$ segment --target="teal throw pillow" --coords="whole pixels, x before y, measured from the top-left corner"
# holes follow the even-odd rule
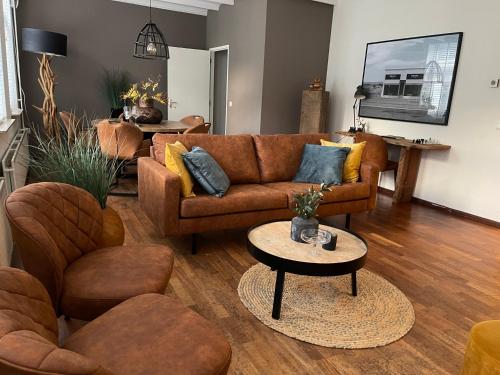
[[[299,182],[319,184],[324,183],[330,185],[341,185],[343,178],[343,169],[346,158],[351,149],[348,147],[333,147],[310,144],[305,144],[300,167],[296,175],[292,181]]]
[[[194,178],[208,194],[216,196],[220,198],[224,196],[230,186],[230,180],[224,171],[211,155],[206,151],[200,147],[193,147],[192,151],[182,154],[184,164]]]

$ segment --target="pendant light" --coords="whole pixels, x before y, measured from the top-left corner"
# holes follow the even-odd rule
[[[146,59],[154,59],[165,60],[169,59],[169,49],[164,37],[157,25],[152,22],[152,2],[150,1],[150,20],[148,24],[146,24],[139,34],[136,41],[134,51],[134,57]]]

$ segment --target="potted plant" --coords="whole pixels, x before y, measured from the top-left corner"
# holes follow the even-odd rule
[[[118,118],[123,112],[123,104],[122,97],[123,93],[127,91],[130,86],[130,78],[128,73],[124,71],[112,70],[112,71],[104,69],[102,77],[102,89],[110,107],[110,114],[111,118]]]
[[[34,180],[39,181],[57,182],[70,184],[81,188],[92,194],[99,203],[103,211],[103,235],[98,247],[105,247],[123,245],[124,231],[123,224],[118,214],[111,207],[107,206],[107,200],[111,187],[115,181],[117,172],[121,166],[122,162],[116,158],[110,158],[101,152],[95,129],[90,126],[90,121],[85,118],[74,123],[82,124],[76,129],[72,129],[73,137],[64,136],[61,140],[45,137],[37,131],[33,131],[35,140],[33,145],[30,145],[31,155],[30,166],[31,174]]]
[[[323,192],[331,190],[327,184],[321,184],[319,190],[315,190],[313,186],[312,186],[303,193],[297,193],[293,195],[294,208],[292,209],[299,215],[292,219],[291,226],[291,239],[298,242],[303,242],[301,238],[301,232],[306,229],[315,229],[319,228],[319,222],[315,217],[317,209],[324,196]]]
[[[160,75],[156,80],[149,78],[145,81],[138,83],[134,83],[122,96],[122,100],[129,100],[136,106],[138,105],[137,110],[133,112],[138,114],[135,120],[137,123],[148,124],[156,124],[161,123],[163,116],[162,112],[153,106],[155,102],[163,105],[167,103],[167,98],[165,93],[158,90],[160,79]]]

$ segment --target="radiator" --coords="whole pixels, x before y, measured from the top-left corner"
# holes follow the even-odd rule
[[[0,266],[10,266],[12,257],[13,245],[10,229],[5,213],[5,200],[11,192],[20,187],[24,186],[27,177],[29,162],[28,135],[29,129],[20,129],[11,142],[2,160],[3,178],[0,178]]]
[[[6,182],[4,178],[0,178],[0,266],[10,266],[13,247],[12,239],[10,230],[8,222],[5,213],[4,202],[7,197],[8,193],[7,186]]]
[[[24,129],[20,129],[12,141],[2,161],[2,167],[8,193],[13,191],[20,187],[24,186],[26,181],[28,171],[29,161],[28,136],[29,130],[25,128]]]

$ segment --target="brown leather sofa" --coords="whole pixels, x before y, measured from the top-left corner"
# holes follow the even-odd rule
[[[18,269],[3,267],[0,271],[0,374],[25,375],[155,375],[171,374],[188,375],[194,374],[222,375],[227,373],[231,358],[231,348],[223,334],[208,321],[170,297],[158,294],[146,294],[127,300],[86,325],[68,338],[62,347],[58,342],[58,326],[56,315],[47,292],[39,281],[27,273]]]
[[[272,220],[289,219],[294,217],[292,197],[294,192],[306,190],[311,184],[295,183],[292,180],[300,165],[304,144],[319,144],[321,139],[331,139],[328,134],[282,135],[180,135],[156,134],[153,138],[152,157],[140,158],[138,162],[138,188],[140,205],[162,235],[172,235],[191,234],[215,230],[245,227]],[[167,170],[164,164],[166,143],[173,143],[179,140],[189,149],[195,146],[200,146],[209,152],[223,168],[233,185],[222,199],[201,193],[191,199],[181,197],[180,179],[177,175]],[[331,192],[325,193],[324,201],[318,209],[318,215],[322,217],[366,211],[375,208],[379,170],[365,157],[360,168],[361,180],[356,183],[349,183],[333,187]]]
[[[128,298],[147,293],[163,293],[167,286],[173,268],[174,254],[168,247],[160,245],[121,246],[98,248],[103,226],[103,215],[101,207],[91,194],[77,187],[65,184],[44,182],[25,186],[13,192],[7,199],[5,204],[7,217],[10,223],[15,245],[20,254],[25,269],[40,280],[48,291],[57,314],[84,320],[91,320]]]

